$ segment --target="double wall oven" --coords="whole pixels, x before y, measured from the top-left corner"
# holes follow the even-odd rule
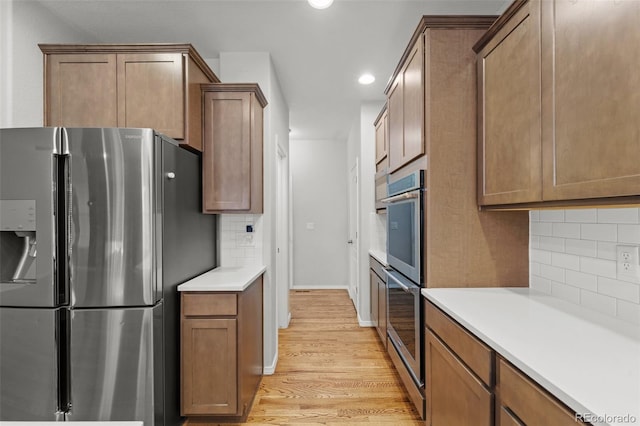
[[[424,228],[423,223],[425,190],[424,171],[420,170],[388,184],[388,196],[384,201],[387,206],[387,258],[389,266],[385,272],[387,280],[388,314],[388,335],[394,347],[403,361],[418,388],[424,388],[424,363],[422,355],[422,348],[424,335],[420,290],[424,284],[423,257]]]

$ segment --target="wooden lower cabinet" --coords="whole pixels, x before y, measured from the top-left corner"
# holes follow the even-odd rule
[[[492,426],[493,415],[492,376],[493,354],[490,348],[462,328],[431,303],[424,301],[426,327],[425,334],[425,373],[426,381],[425,388],[427,405],[426,424],[434,426],[465,425]]]
[[[425,300],[425,362],[426,426],[524,426],[558,426],[584,424],[576,419],[574,412],[563,404],[529,377],[517,369],[467,330],[431,303]]]
[[[577,424],[574,413],[559,402],[547,392],[525,375],[503,359],[499,358],[497,363],[496,398],[496,413],[498,425],[552,425],[556,426],[573,425]]]
[[[248,414],[263,374],[263,288],[262,277],[258,277],[248,288],[241,292],[226,293],[212,292],[186,292],[181,294],[181,415],[207,421],[242,421]]]
[[[371,256],[370,259],[370,299],[371,319],[375,327],[383,345],[387,348],[387,300],[386,281],[384,278],[383,265]]]

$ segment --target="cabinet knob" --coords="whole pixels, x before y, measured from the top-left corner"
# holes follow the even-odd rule
[[[176,176],[174,172],[168,172],[167,174],[166,172],[166,177],[169,179],[174,179]]]

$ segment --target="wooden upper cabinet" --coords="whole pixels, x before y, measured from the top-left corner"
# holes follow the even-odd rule
[[[634,54],[640,44],[640,33],[636,30],[640,19],[640,1],[516,0],[474,48],[478,54],[479,96],[479,178],[478,201],[480,205],[503,205],[537,203],[560,206],[637,203],[640,191],[640,122],[637,118],[640,101],[640,56]]]
[[[542,36],[543,152],[543,198],[548,200],[640,195],[640,121],[637,116],[640,106],[640,57],[637,53],[640,45],[640,2],[612,0],[588,1],[555,0],[542,2]]]
[[[387,133],[387,108],[386,103],[374,123],[375,131],[375,155],[376,171],[378,171],[379,165],[383,165],[384,161],[387,157],[388,142]]]
[[[138,54],[117,54],[118,117],[119,127],[149,127],[177,139],[184,139],[184,102],[185,92],[183,88],[183,56],[179,53],[156,54],[152,53],[142,53]]]
[[[204,109],[203,184],[203,212],[208,213],[234,212],[253,213],[262,213],[263,209],[263,109],[266,105],[266,100],[257,84],[211,84],[201,86]]]
[[[479,52],[477,61],[478,75],[478,204],[483,205],[533,202],[542,200],[541,181],[540,55],[539,2],[527,2],[515,12],[508,21]]]
[[[202,104],[200,94],[200,83],[219,83],[218,79],[191,45],[187,44],[93,44],[85,45],[63,44],[41,44],[45,65],[44,126],[90,127],[149,127],[180,141],[182,147],[201,152],[202,140]]]
[[[92,127],[118,127],[117,106],[116,60],[115,55],[109,54],[58,54],[47,57],[45,73],[45,126]]]
[[[388,153],[389,157],[389,171],[394,172],[425,153],[424,144],[424,42],[422,34],[412,48],[403,63],[402,67],[396,77],[388,93],[389,147]]]

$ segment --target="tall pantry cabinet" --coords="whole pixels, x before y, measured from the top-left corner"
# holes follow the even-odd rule
[[[44,56],[44,126],[86,127],[145,127],[152,128],[179,141],[183,147],[196,151],[202,151],[202,108],[200,90],[200,83],[220,83],[218,79],[191,44],[39,44]]]

